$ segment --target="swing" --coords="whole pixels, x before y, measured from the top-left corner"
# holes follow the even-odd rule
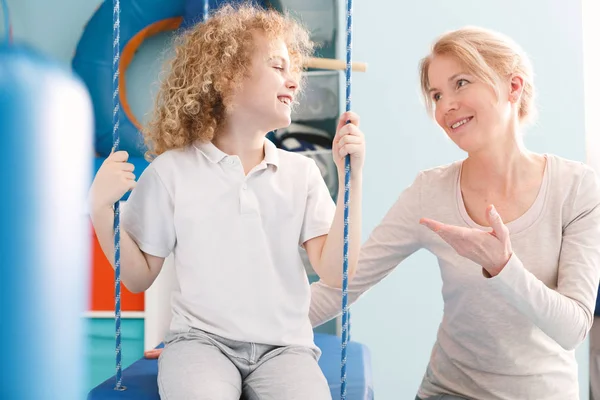
[[[349,195],[350,191],[350,156],[345,158],[344,205],[344,244],[342,298],[342,330],[341,345],[337,336],[315,333],[315,344],[323,351],[319,364],[329,384],[333,398],[345,400],[373,399],[373,393],[369,351],[365,346],[349,340],[349,314],[347,294],[348,286]],[[120,209],[118,201],[115,205],[114,233],[115,247],[115,290],[116,374],[90,391],[88,400],[129,399],[159,399],[157,384],[158,363],[156,359],[141,359],[134,363],[123,371],[121,363],[121,345],[120,260],[119,246],[120,238]],[[121,43],[120,30],[121,25],[119,0],[113,0],[113,35],[112,80],[113,84],[112,99],[112,151],[120,150],[120,107],[123,100],[120,93],[120,83],[123,84],[122,67],[120,60]],[[346,29],[347,44],[346,61],[322,59],[311,59],[306,66],[316,68],[339,69],[343,66],[346,72],[346,112],[351,110],[351,70],[365,71],[365,64],[352,62],[352,0],[347,0],[346,15],[347,24]],[[204,0],[202,17],[207,19],[208,0]],[[127,378],[125,384],[123,380],[124,371]],[[163,348],[162,342],[157,348]],[[126,124],[132,123],[126,119]]]

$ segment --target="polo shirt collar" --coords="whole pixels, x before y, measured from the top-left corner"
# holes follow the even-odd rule
[[[194,145],[209,161],[215,164],[230,156],[218,148],[211,142],[207,141],[208,142],[196,142]],[[274,143],[269,140],[270,139],[264,138],[264,150],[265,154],[264,161],[267,165],[279,166],[279,155],[278,150]]]

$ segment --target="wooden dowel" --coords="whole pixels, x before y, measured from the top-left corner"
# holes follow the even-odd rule
[[[346,62],[342,60],[337,59],[315,58],[309,58],[305,64],[305,67],[310,68],[322,69],[331,70],[346,70]],[[367,68],[367,64],[363,62],[352,62],[352,70],[359,72],[366,72]]]

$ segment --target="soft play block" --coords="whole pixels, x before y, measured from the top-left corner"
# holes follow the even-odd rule
[[[115,377],[111,378],[94,388],[88,395],[88,400],[159,400],[157,381],[158,364],[156,360],[141,359],[123,371],[123,384],[127,389],[123,391],[115,391]],[[365,345],[355,342],[349,342],[347,350],[347,382],[346,386],[347,392],[346,400],[372,400],[374,396],[370,354],[369,350]],[[341,340],[338,336],[323,334],[315,334],[315,343],[323,351],[319,364],[328,382],[333,399],[340,399],[340,384]]]

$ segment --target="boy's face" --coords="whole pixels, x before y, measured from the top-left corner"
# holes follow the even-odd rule
[[[251,64],[249,77],[245,79],[233,100],[236,117],[246,118],[250,126],[255,126],[266,133],[275,129],[289,126],[291,122],[291,108],[298,86],[299,76],[291,70],[289,54],[285,42],[280,39],[270,40],[263,34],[257,32],[254,36],[254,51],[251,57]]]

